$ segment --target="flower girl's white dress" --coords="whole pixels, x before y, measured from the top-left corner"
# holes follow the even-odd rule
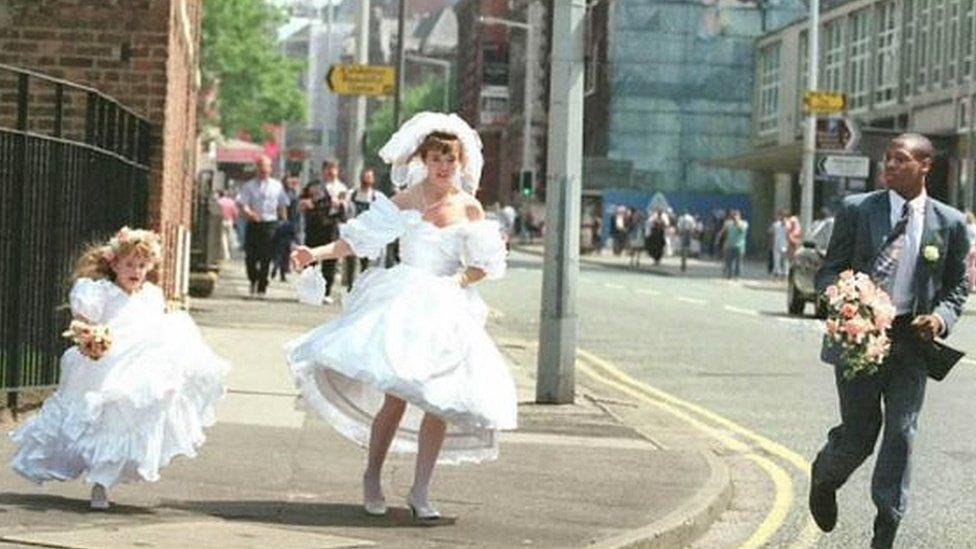
[[[71,310],[94,323],[107,325],[114,340],[106,355],[94,362],[72,347],[61,356],[61,380],[55,393],[46,399],[41,410],[10,436],[19,447],[10,463],[14,470],[31,481],[68,480],[84,475],[86,481],[109,487],[121,482],[159,480],[159,469],[177,455],[193,456],[205,439],[203,428],[214,423],[214,406],[224,393],[224,379],[230,364],[214,354],[204,342],[196,325],[185,312],[165,312],[164,296],[160,288],[148,282],[130,295],[110,280],[77,279],[70,293]]]
[[[377,257],[388,243],[400,237],[400,264],[390,269],[372,268],[357,280],[340,317],[313,330],[287,345],[287,358],[305,403],[344,435],[363,446],[367,446],[372,419],[382,403],[384,393],[393,394],[416,406],[408,407],[390,450],[415,453],[422,411],[433,412],[449,424],[439,461],[453,463],[496,459],[498,452],[497,431],[516,428],[516,392],[505,361],[484,329],[488,308],[472,288],[462,289],[453,277],[462,266],[479,267],[492,279],[504,275],[506,251],[496,221],[463,222],[440,228],[423,219],[419,211],[401,210],[387,198],[379,196],[368,211],[340,227],[341,236],[360,257]]]

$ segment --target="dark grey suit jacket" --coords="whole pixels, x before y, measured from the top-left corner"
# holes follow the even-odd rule
[[[946,324],[942,337],[948,336],[961,313],[968,294],[965,272],[965,260],[970,247],[963,213],[928,196],[926,200],[923,227],[914,280],[915,296],[914,315],[937,313]],[[848,269],[869,274],[881,247],[891,230],[890,211],[890,199],[886,190],[848,196],[835,220],[825,262],[815,276],[816,290],[821,293],[836,280],[840,272]],[[820,358],[825,362],[836,365],[841,359],[841,348],[825,339]],[[923,258],[923,248],[934,244],[939,250],[939,258],[933,263]]]

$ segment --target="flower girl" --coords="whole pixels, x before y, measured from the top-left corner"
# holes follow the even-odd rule
[[[65,335],[76,343],[61,356],[59,387],[37,414],[10,435],[18,447],[10,463],[14,470],[31,481],[69,480],[82,476],[92,485],[91,508],[102,510],[109,508],[108,489],[120,482],[158,481],[160,469],[178,454],[193,457],[205,439],[203,428],[214,423],[214,405],[223,396],[228,363],[214,354],[203,341],[196,325],[185,312],[166,312],[163,291],[150,281],[155,280],[162,257],[159,235],[149,230],[133,230],[125,227],[106,243],[89,247],[76,263],[69,299],[74,319]]]

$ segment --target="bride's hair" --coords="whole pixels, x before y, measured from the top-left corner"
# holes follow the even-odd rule
[[[446,154],[457,151],[459,163],[463,164],[464,160],[464,150],[459,138],[455,134],[439,131],[435,131],[426,136],[416,151],[412,156],[421,158],[423,161],[427,154],[431,152]]]
[[[115,273],[111,265],[114,259],[134,253],[153,262],[154,266],[145,278],[152,283],[157,283],[159,279],[159,267],[162,257],[161,240],[158,234],[149,230],[131,229],[123,226],[110,240],[88,244],[76,262],[71,278],[72,282],[82,278],[115,280]]]

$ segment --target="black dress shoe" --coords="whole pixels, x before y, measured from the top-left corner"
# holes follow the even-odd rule
[[[836,491],[829,487],[819,483],[810,482],[809,505],[810,511],[818,527],[825,532],[829,532],[833,530],[836,525],[838,513],[836,501]]]

